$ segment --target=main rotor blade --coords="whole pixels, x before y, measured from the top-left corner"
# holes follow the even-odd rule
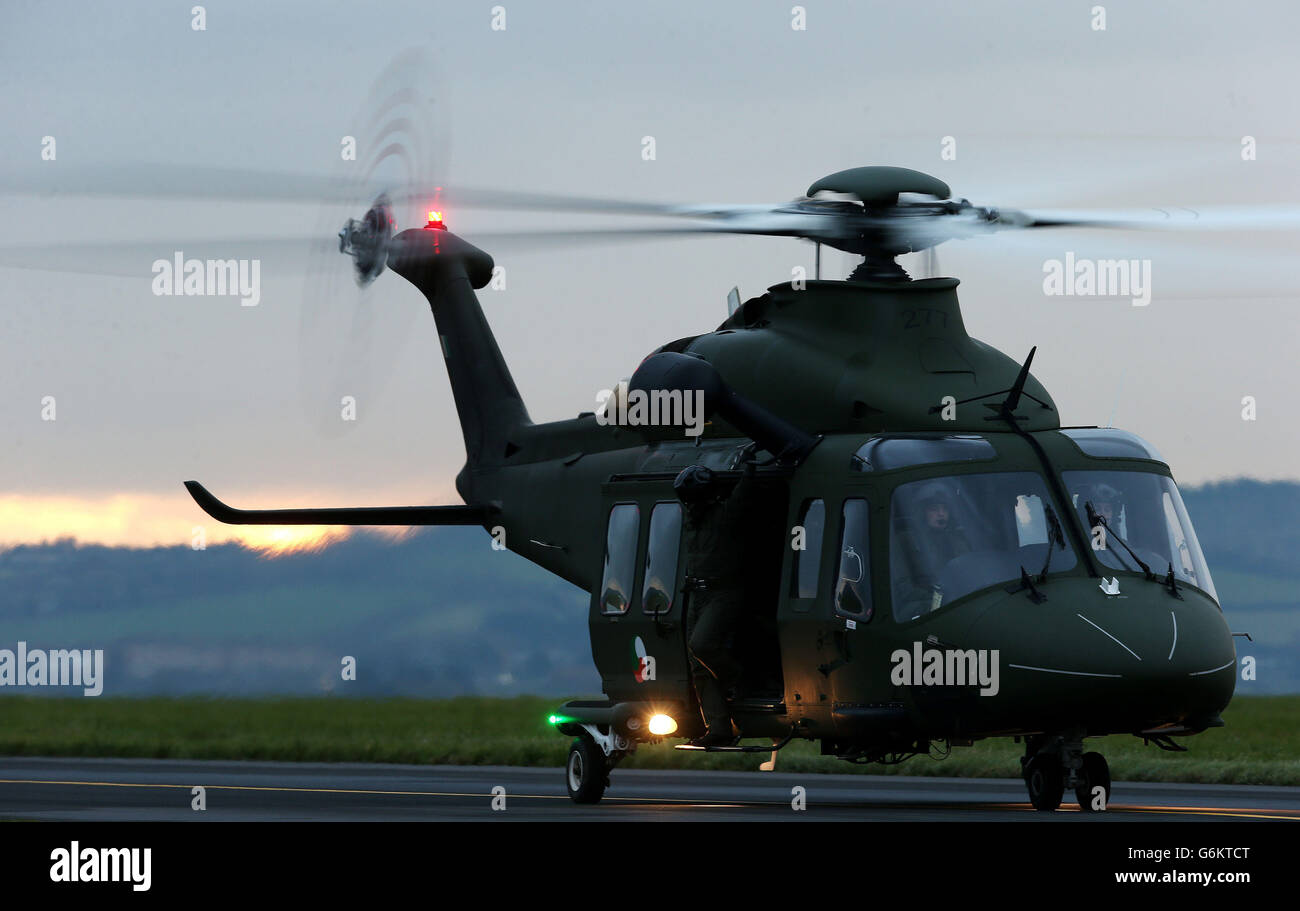
[[[305,270],[312,256],[338,256],[341,262],[346,258],[337,251],[338,239],[301,236],[275,236],[251,238],[175,238],[113,242],[62,242],[50,244],[0,245],[0,267],[57,272],[151,278],[154,264],[161,260],[172,263],[179,253],[183,262],[190,260],[251,260],[276,259],[278,267],[291,265]],[[688,224],[658,228],[641,227],[578,229],[464,232],[465,239],[491,253],[499,246],[507,248],[547,247],[724,233],[774,233],[761,231],[743,231],[724,226]]]
[[[33,196],[60,195],[146,199],[205,198],[233,200],[318,202],[353,202],[360,194],[362,181],[319,175],[249,170],[212,166],[181,166],[161,164],[126,165],[73,169],[63,166],[42,170],[47,172],[16,177],[12,174],[0,177],[0,193]]]
[[[393,202],[435,203],[453,209],[459,208],[641,215],[679,215],[713,211],[719,208],[522,191],[496,190],[434,185],[410,185],[384,186],[380,180],[211,166],[183,166],[160,164],[123,165],[72,170],[64,167],[0,176],[0,193],[29,196],[66,195],[96,197],[154,199],[188,198],[245,201],[352,203],[386,192]]]
[[[341,263],[346,258],[337,251],[337,240],[294,236],[214,239],[206,238],[137,240],[117,242],[63,242],[51,244],[0,245],[0,267],[58,272],[147,278],[153,276],[153,265],[161,259],[171,264],[179,252],[183,260],[252,260],[275,259],[280,263],[306,268],[312,255],[338,256]],[[717,233],[713,228],[685,225],[665,228],[612,228],[598,229],[465,232],[465,239],[490,253],[499,245],[506,247],[544,247]]]
[[[867,231],[881,232],[917,252],[947,241],[1031,228],[1072,228],[1177,231],[1300,230],[1300,209],[1286,206],[1220,207],[1203,209],[1117,210],[999,210],[993,219],[973,213],[884,216],[825,213],[793,210],[787,206],[679,207],[680,223],[655,226],[466,231],[464,238],[492,253],[494,248],[545,247],[720,234],[796,237],[831,244],[857,238]],[[158,260],[174,261],[174,257],[223,260],[275,258],[281,262],[306,261],[309,254],[332,252],[338,242],[332,237],[270,236],[251,238],[179,238],[109,242],[0,245],[0,266],[50,271],[147,277]],[[538,194],[533,201],[550,198]]]
[[[459,208],[495,210],[570,212],[596,214],[657,215],[688,215],[711,210],[716,207],[683,205],[666,203],[603,198],[525,191],[494,190],[449,186],[438,191],[439,201],[453,212]]]
[[[1300,228],[1300,208],[1289,206],[1216,206],[1201,208],[1178,207],[1145,209],[1053,209],[1003,210],[999,212],[999,226],[1017,228],[1054,227],[1088,227],[1147,230],[1229,231],[1246,230],[1262,231],[1277,230],[1292,230]]]
[[[314,250],[337,249],[337,239],[325,240],[300,236],[280,236],[259,238],[138,240],[115,242],[65,242],[41,245],[0,245],[0,267],[60,272],[150,278],[154,273],[153,265],[160,260],[173,263],[179,253],[183,262],[191,259],[225,261],[230,260],[304,260]]]

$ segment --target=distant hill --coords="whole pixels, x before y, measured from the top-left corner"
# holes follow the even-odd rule
[[[1300,482],[1267,482],[1242,479],[1211,484],[1182,490],[1184,499],[1213,574],[1220,565],[1235,572],[1254,572],[1282,577],[1300,576]]]
[[[506,551],[494,551],[481,528],[430,528],[397,542],[363,532],[314,552],[268,557],[236,545],[135,549],[77,545],[70,541],[0,551],[0,649],[22,638],[33,648],[105,648],[105,693],[335,693],[429,695],[600,692],[586,635],[586,594]],[[343,656],[357,659],[357,681],[342,682],[339,675]]]
[[[236,545],[134,549],[79,545],[70,541],[0,550],[0,648],[13,648],[20,638],[37,648],[103,648],[106,654],[106,694],[178,694],[341,693],[419,696],[599,693],[586,630],[586,594],[508,552],[491,550],[489,538],[479,529],[433,528],[396,542],[363,533],[313,552],[267,557]],[[1258,657],[1259,681],[1238,683],[1241,692],[1300,692],[1300,483],[1240,480],[1183,490],[1231,627],[1253,633],[1254,643],[1238,640],[1239,653]],[[342,657],[357,658],[357,681],[340,681]]]
[[[1220,601],[1232,630],[1250,632],[1254,641],[1237,640],[1238,655],[1255,655],[1259,664],[1257,681],[1238,681],[1238,692],[1281,693],[1300,692],[1300,483],[1238,479],[1181,490],[1218,591]]]

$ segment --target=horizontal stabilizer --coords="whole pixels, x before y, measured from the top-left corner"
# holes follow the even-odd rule
[[[186,481],[185,486],[198,505],[211,517],[225,524],[258,525],[367,525],[410,526],[433,525],[482,525],[487,521],[490,510],[466,505],[339,508],[320,508],[249,510],[236,509],[222,502],[196,481]]]

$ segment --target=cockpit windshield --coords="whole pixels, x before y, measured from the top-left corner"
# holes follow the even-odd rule
[[[1053,507],[1045,481],[1034,472],[1008,472],[954,476],[906,483],[895,489],[891,502],[891,534],[890,557],[893,610],[897,621],[912,620],[986,586],[1021,578],[1022,570],[1032,576],[1074,568],[1078,558]]]
[[[1209,571],[1181,497],[1173,481],[1164,475],[1133,471],[1065,471],[1062,476],[1084,529],[1091,529],[1091,542],[1094,553],[1102,565],[1116,570],[1142,572],[1135,555],[1153,572],[1164,578],[1171,566],[1176,579],[1201,589],[1218,600]]]

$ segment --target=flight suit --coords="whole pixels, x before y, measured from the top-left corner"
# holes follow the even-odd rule
[[[898,547],[905,559],[903,591],[907,592],[905,616],[910,617],[933,609],[939,579],[944,568],[955,558],[970,553],[972,549],[963,531],[952,525],[940,531],[926,526],[922,518],[917,527],[899,534]]]
[[[685,554],[688,597],[686,631],[692,673],[703,716],[711,732],[731,730],[730,714],[727,707],[727,694],[740,684],[742,666],[728,650],[728,641],[745,614],[744,570],[756,499],[753,480],[746,475],[726,499],[700,504],[685,504],[683,545]]]

